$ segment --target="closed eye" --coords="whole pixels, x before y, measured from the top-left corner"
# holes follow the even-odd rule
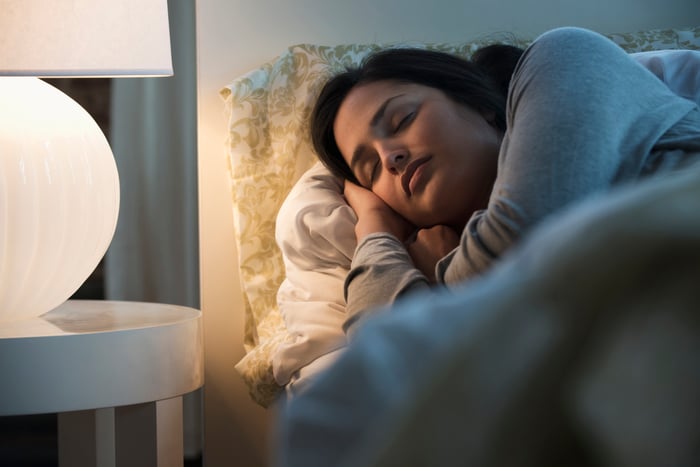
[[[376,153],[372,154],[366,153],[362,158],[363,160],[361,169],[356,174],[358,180],[361,186],[370,190],[374,183],[379,176],[381,169],[381,162],[380,158]]]
[[[396,133],[403,129],[406,126],[412,121],[415,115],[415,112],[410,112],[407,114],[402,118],[400,120],[393,129],[394,133]]]
[[[378,157],[375,163],[372,168],[370,176],[370,184],[369,182],[370,187],[373,186],[379,174],[381,164],[379,159]]]

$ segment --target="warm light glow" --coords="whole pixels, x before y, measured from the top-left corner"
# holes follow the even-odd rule
[[[172,69],[167,9],[167,0],[0,0],[0,75],[27,76],[153,76],[172,75]]]
[[[0,322],[37,316],[57,306],[70,297],[93,271],[105,253],[115,231],[119,205],[119,184],[116,166],[108,142],[95,121],[81,106],[54,87],[36,78],[2,77],[0,83],[0,189]]]
[[[148,76],[172,74],[167,0],[0,0],[0,322],[35,317],[51,310],[69,298],[91,274],[104,255],[115,232],[119,205],[119,182],[116,166],[108,142],[98,125],[83,108],[59,90],[38,79],[23,76]]]

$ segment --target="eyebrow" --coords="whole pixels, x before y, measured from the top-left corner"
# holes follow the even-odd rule
[[[370,121],[370,127],[375,128],[379,124],[383,117],[389,104],[394,100],[404,95],[403,93],[387,98],[377,110],[373,116]],[[354,150],[349,164],[351,169],[354,173],[354,169],[362,155],[364,151],[364,146],[360,145]]]

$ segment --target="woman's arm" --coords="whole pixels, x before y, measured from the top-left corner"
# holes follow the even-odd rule
[[[507,106],[507,129],[500,152],[498,173],[487,209],[474,213],[462,233],[457,247],[438,263],[436,281],[455,285],[486,270],[534,226],[563,209],[590,196],[609,190],[613,185],[634,180],[657,170],[660,155],[654,148],[668,131],[694,108],[693,103],[677,96],[615,44],[598,34],[580,29],[566,28],[544,34],[526,51],[514,74]],[[394,234],[371,234],[360,241],[345,289],[350,314],[359,314],[370,307],[389,303],[408,291],[429,286],[429,279],[417,271],[401,240],[406,232],[390,230],[395,219],[389,218],[384,227],[376,228],[386,221],[379,210],[374,218],[367,217],[365,236],[369,231],[398,232]]]
[[[513,75],[507,107],[507,129],[500,152],[497,178],[486,210],[474,214],[461,236],[459,248],[438,265],[438,280],[447,283],[459,283],[486,270],[534,226],[563,209],[590,196],[607,191],[614,185],[632,181],[669,166],[663,159],[664,154],[655,148],[670,129],[694,109],[693,103],[674,94],[658,79],[637,63],[613,42],[593,32],[574,28],[562,28],[542,35],[527,49]]]
[[[428,288],[428,279],[415,267],[411,257],[405,247],[404,242],[409,241],[416,228],[394,211],[372,192],[346,181],[344,191],[346,199],[355,212],[358,218],[355,228],[358,243],[345,284],[346,313],[348,317],[343,328],[349,336],[361,319],[371,314],[373,310],[393,302],[401,296],[412,291]]]

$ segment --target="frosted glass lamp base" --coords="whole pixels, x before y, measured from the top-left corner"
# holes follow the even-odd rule
[[[116,165],[107,140],[94,119],[78,104],[56,88],[36,78],[14,77],[0,77],[0,215],[0,323],[36,317],[56,307],[68,299],[90,275],[104,255],[115,232],[119,206],[119,181]]]

